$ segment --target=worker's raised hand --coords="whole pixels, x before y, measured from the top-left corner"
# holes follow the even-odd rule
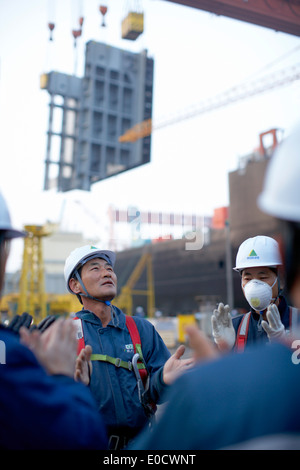
[[[57,320],[42,333],[37,329],[31,331],[23,327],[20,330],[20,336],[21,342],[31,349],[40,363],[50,375],[58,374],[74,377],[75,366],[77,353],[77,348],[76,327],[73,320],[61,318]]]
[[[177,377],[187,370],[191,368],[195,363],[194,358],[181,359],[185,351],[185,345],[180,345],[176,351],[166,362],[163,369],[163,380],[165,384],[169,385],[175,381]]]
[[[74,379],[81,382],[85,385],[89,385],[92,371],[92,364],[91,360],[92,348],[90,345],[86,345],[84,349],[81,350],[76,360]]]
[[[235,331],[233,326],[230,312],[230,308],[227,304],[225,307],[223,303],[219,303],[218,308],[214,310],[211,320],[212,326],[212,333],[215,343],[222,349],[225,341],[228,347],[228,349],[232,349],[235,343],[236,337]]]
[[[281,321],[279,310],[275,304],[271,304],[268,308],[266,313],[267,321],[262,320],[261,324],[267,334],[270,342],[279,340],[284,339],[286,333],[285,328]]]

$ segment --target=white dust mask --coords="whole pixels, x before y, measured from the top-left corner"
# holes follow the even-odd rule
[[[266,309],[270,304],[272,300],[272,289],[277,281],[277,277],[272,286],[271,286],[265,282],[255,279],[253,279],[246,284],[243,288],[246,299],[249,304],[254,310],[258,311],[262,311]]]

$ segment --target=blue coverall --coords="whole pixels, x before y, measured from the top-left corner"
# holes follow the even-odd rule
[[[129,431],[133,437],[144,427],[148,420],[138,397],[137,381],[134,372],[107,362],[93,361],[93,369],[90,386],[91,391],[97,403],[98,409],[103,417],[109,433],[118,433],[118,430]],[[114,306],[112,319],[104,329],[100,320],[94,313],[83,309],[75,315],[82,320],[83,332],[85,343],[92,346],[93,354],[103,354],[126,361],[131,361],[134,354],[134,350],[131,338],[125,323],[125,315],[121,310]],[[159,404],[164,391],[169,387],[163,383],[162,374],[163,366],[170,356],[170,352],[152,324],[146,319],[134,316],[135,321],[138,328],[141,341],[143,355],[150,378],[149,397],[154,402]]]

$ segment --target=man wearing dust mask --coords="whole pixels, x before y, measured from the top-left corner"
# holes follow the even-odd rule
[[[246,240],[241,244],[237,253],[235,270],[241,274],[241,286],[245,297],[251,308],[247,314],[232,318],[229,305],[219,304],[212,317],[212,332],[215,342],[220,346],[225,341],[229,348],[235,348],[239,353],[252,344],[277,340],[284,335],[298,323],[299,315],[298,309],[288,306],[285,298],[282,294],[278,270],[282,263],[280,256],[278,244],[273,238],[265,236],[257,236]]]

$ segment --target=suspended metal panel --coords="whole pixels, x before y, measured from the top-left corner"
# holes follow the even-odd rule
[[[91,185],[99,181],[149,162],[151,149],[151,135],[146,136],[135,143],[127,142],[119,142],[119,136],[137,123],[152,118],[153,67],[154,63],[145,51],[134,53],[101,43],[90,41],[86,44],[85,74],[82,78],[54,72],[41,76],[41,87],[50,93],[48,133],[44,189],[56,187],[59,192],[75,189],[90,190]]]

